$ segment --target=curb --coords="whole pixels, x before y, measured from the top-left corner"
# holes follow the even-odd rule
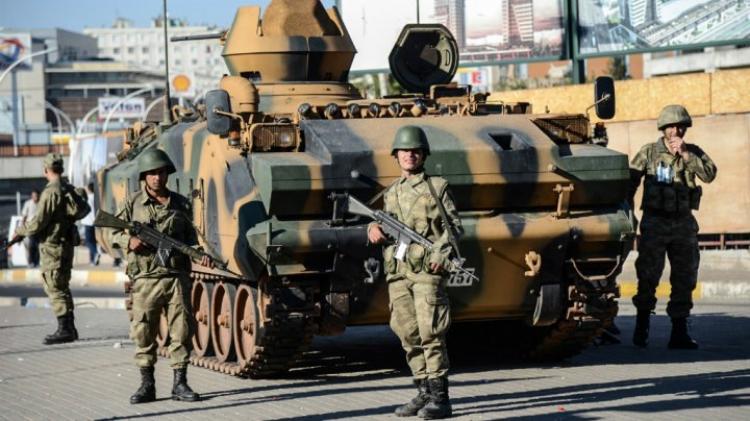
[[[734,281],[699,281],[692,295],[694,301],[709,300],[740,300],[747,301],[750,297],[750,281],[742,280]],[[627,280],[617,280],[620,287],[620,301],[632,298],[637,291],[637,281]],[[671,285],[668,279],[660,281],[656,291],[656,297],[660,299],[668,299],[670,295]]]
[[[81,308],[115,309],[120,310],[125,310],[125,298],[124,297],[90,297],[74,298],[74,306],[76,309]],[[39,308],[50,308],[49,299],[45,297],[0,297],[0,307],[16,307]]]
[[[70,285],[82,287],[89,286],[118,288],[123,289],[125,283],[128,279],[124,272],[118,271],[88,270],[77,270],[73,269],[71,273]],[[42,285],[43,281],[40,269],[9,269],[7,270],[0,270],[0,286],[5,285]]]

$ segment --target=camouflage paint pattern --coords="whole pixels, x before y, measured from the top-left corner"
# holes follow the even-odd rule
[[[430,94],[383,99],[365,99],[345,80],[354,50],[335,9],[315,19],[331,19],[318,34],[308,35],[308,51],[294,41],[298,25],[282,25],[286,33],[263,37],[257,8],[243,8],[225,37],[225,56],[233,74],[258,78],[259,111],[238,114],[246,126],[232,128],[227,138],[208,132],[205,109],[196,122],[186,118],[171,124],[148,123],[132,128],[135,134],[118,162],[98,173],[101,209],[112,212],[139,187],[136,160],[141,151],[156,147],[168,152],[178,171],[169,178],[169,188],[190,198],[200,245],[229,263],[229,268],[252,281],[290,286],[292,295],[319,310],[308,313],[320,318],[331,312],[336,297],[345,296],[340,317],[349,325],[389,322],[387,286],[382,277],[367,284],[364,260],[381,257],[378,250],[367,245],[366,222],[336,212],[331,193],[350,193],[365,202],[400,176],[389,150],[394,134],[403,125],[417,125],[425,131],[432,150],[425,171],[448,181],[464,230],[458,246],[482,281],[465,287],[449,288],[452,320],[529,319],[541,286],[559,283],[565,302],[571,287],[616,292],[615,278],[631,244],[633,232],[625,202],[630,182],[626,155],[586,142],[572,143],[542,127],[539,119],[554,120],[555,116],[527,114],[527,107],[486,104],[482,95],[469,94],[441,97]],[[294,148],[258,149],[254,133],[269,124],[294,136]],[[270,317],[264,307],[278,298],[258,294],[259,319]],[[573,121],[588,130],[589,120],[583,115],[566,115],[563,124]],[[99,232],[106,249],[115,254],[110,233]],[[292,68],[300,54],[315,57],[299,68]],[[232,98],[253,98],[249,92],[228,92]],[[563,311],[561,317],[584,314]],[[243,45],[241,34],[253,38]],[[290,54],[285,54],[279,45],[288,46]],[[302,10],[318,1],[308,0]],[[253,22],[243,28],[236,22]]]

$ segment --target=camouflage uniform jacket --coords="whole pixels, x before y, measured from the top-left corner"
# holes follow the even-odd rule
[[[41,265],[44,271],[68,268],[72,265],[72,258],[75,245],[73,232],[74,222],[66,215],[65,190],[73,188],[62,180],[55,180],[49,182],[41,193],[37,207],[36,215],[24,225],[17,230],[18,234],[24,236],[36,235],[40,245]]]
[[[460,219],[449,191],[447,181],[439,177],[429,177],[423,172],[408,178],[401,177],[388,188],[384,195],[384,211],[393,215],[400,221],[434,243],[434,250],[440,251],[431,253],[418,244],[410,244],[403,261],[395,259],[397,244],[387,246],[384,250],[384,265],[388,282],[406,278],[419,282],[439,283],[442,277],[430,272],[429,267],[431,263],[438,263],[445,267],[448,258],[453,251],[450,242],[449,227],[442,217],[436,201],[426,183],[431,182],[437,195],[441,199],[447,215],[456,232],[460,232],[461,226]]]
[[[170,190],[168,202],[163,205],[153,198],[142,189],[133,195],[118,212],[117,217],[127,221],[136,221],[149,225],[162,233],[186,244],[191,245],[197,245],[197,237],[195,229],[192,223],[192,206],[186,198]],[[127,252],[127,266],[126,273],[133,280],[141,278],[157,278],[182,274],[190,270],[190,261],[188,257],[178,252],[174,252],[170,257],[168,267],[163,267],[157,264],[155,256],[155,251],[147,246],[144,250],[137,253],[129,250],[130,233],[120,230],[113,233],[113,242]]]
[[[643,176],[645,175],[643,199],[641,208],[645,210],[664,211],[668,213],[689,213],[690,209],[697,209],[702,192],[696,181],[696,177],[706,183],[712,182],[716,176],[717,170],[716,166],[708,155],[698,146],[691,144],[686,145],[688,158],[684,159],[681,154],[673,155],[669,151],[662,136],[655,142],[644,145],[632,160],[630,165],[631,179],[630,198],[633,198]],[[660,167],[667,170],[668,181],[660,183],[659,178]]]

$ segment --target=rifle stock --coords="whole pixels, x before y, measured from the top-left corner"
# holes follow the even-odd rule
[[[130,224],[116,217],[116,216],[101,210],[100,209],[97,213],[94,223],[95,226],[99,227],[103,227],[121,229],[127,229],[131,228]]]

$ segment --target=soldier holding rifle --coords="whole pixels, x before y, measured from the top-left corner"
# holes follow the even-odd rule
[[[397,131],[392,148],[392,153],[401,169],[401,177],[384,192],[384,211],[391,214],[414,231],[433,242],[431,250],[418,243],[407,244],[402,242],[385,246],[384,265],[388,286],[391,315],[391,327],[401,341],[419,394],[410,401],[395,410],[397,416],[418,416],[428,419],[451,417],[447,375],[449,367],[446,336],[451,321],[449,299],[446,291],[447,271],[453,253],[457,252],[454,235],[460,232],[460,220],[447,186],[447,181],[439,177],[430,177],[425,174],[423,165],[430,150],[424,131],[417,126],[405,126]],[[386,236],[377,222],[368,225],[368,240],[374,244],[386,243]]]
[[[155,400],[154,366],[157,358],[157,345],[155,338],[162,311],[166,309],[170,340],[169,349],[174,376],[172,399],[184,401],[198,401],[200,396],[188,386],[186,374],[192,343],[193,320],[189,298],[191,287],[189,273],[191,266],[190,258],[187,254],[165,250],[156,250],[130,231],[123,229],[114,232],[114,242],[127,252],[127,273],[133,284],[133,317],[130,334],[136,345],[135,359],[141,375],[141,386],[130,399],[131,404],[150,402]],[[154,148],[145,152],[139,159],[139,172],[143,187],[128,200],[117,216],[126,222],[137,222],[154,228],[165,235],[188,245],[197,245],[197,235],[192,223],[192,210],[190,202],[184,197],[167,189],[168,175],[175,172],[175,167],[164,151]],[[200,260],[201,265],[213,267],[211,258],[204,254]]]
[[[80,239],[74,222],[89,212],[88,206],[80,203],[72,186],[63,179],[63,159],[61,155],[50,153],[43,159],[43,171],[48,183],[42,192],[34,216],[17,229],[14,238],[7,247],[23,239],[23,237],[36,236],[39,244],[44,289],[50,300],[50,304],[58,322],[58,327],[55,332],[45,337],[43,343],[47,345],[71,342],[78,339],[78,333],[74,323],[74,306],[72,294],[70,290],[70,281],[75,247]]]

